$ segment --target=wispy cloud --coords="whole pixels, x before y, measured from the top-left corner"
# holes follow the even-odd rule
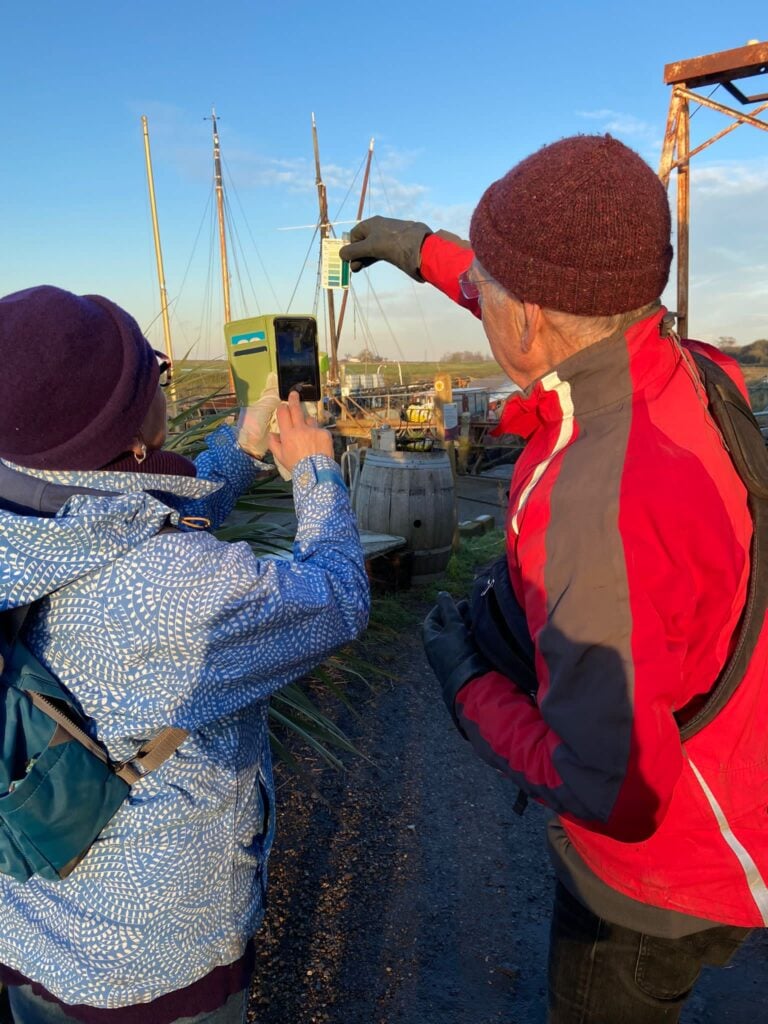
[[[453,205],[441,204],[427,204],[425,220],[435,228],[442,228],[452,232],[463,238],[468,239],[470,220],[476,204],[473,202]]]
[[[602,108],[591,111],[577,111],[577,117],[596,122],[601,131],[610,132],[627,137],[633,137],[645,141],[656,140],[659,136],[659,128],[657,124],[644,121],[631,114],[620,112],[607,108]]]
[[[407,170],[423,156],[423,150],[418,148],[407,150],[397,148],[388,143],[378,145],[374,144],[374,162],[385,173],[395,175]]]
[[[272,156],[239,147],[227,151],[226,168],[240,190],[251,188],[262,188],[283,190],[291,194],[313,194],[316,188],[314,163],[304,157]],[[397,217],[414,217],[427,198],[429,191],[428,186],[407,179],[405,172],[414,159],[414,154],[401,152],[389,147],[381,159],[374,163],[369,183],[368,206],[376,212]],[[362,163],[356,166],[326,161],[322,165],[322,174],[331,206],[343,202],[345,210],[349,199],[352,204],[349,208],[354,210],[362,183]]]
[[[396,216],[402,216],[406,213],[413,218],[417,206],[421,204],[428,192],[427,186],[405,182],[390,176],[386,178],[380,178],[370,186],[370,197],[371,205],[377,206],[380,213],[386,213]]]
[[[735,336],[740,344],[768,336],[768,160],[752,160],[704,163],[705,156],[692,161],[691,188],[690,330],[693,336],[712,341],[721,336]],[[674,176],[669,194],[674,206]]]
[[[768,161],[756,161],[748,163],[729,163],[706,166],[698,166],[693,158],[691,178],[692,189],[700,194],[711,197],[768,195]]]
[[[293,158],[285,157],[278,158],[241,150],[237,150],[228,154],[226,164],[228,174],[236,183],[239,190],[258,188],[275,188],[284,189],[292,193],[311,192],[314,188],[314,170],[306,158],[298,157]]]
[[[575,116],[593,122],[596,130],[614,135],[639,151],[651,164],[658,158],[662,143],[662,134],[658,124],[645,121],[631,114],[615,111],[609,108],[601,108],[590,111],[577,111]]]
[[[271,190],[289,197],[313,197],[316,189],[314,163],[310,156],[268,152],[244,138],[228,126],[228,137],[221,153],[225,178],[241,194],[251,190]],[[158,141],[157,150],[165,161],[175,165],[178,173],[191,182],[211,179],[210,122],[176,105],[157,102],[142,103],[142,110],[148,114],[154,136]],[[418,149],[404,150],[385,143],[374,147],[374,158],[369,187],[368,207],[374,212],[397,217],[423,217],[430,191],[428,186],[412,179],[408,173],[422,154]],[[333,215],[338,216],[339,205],[344,204],[345,215],[354,216],[362,180],[363,158],[354,165],[325,160],[322,165],[322,173]],[[131,104],[131,111],[139,112],[139,104]]]

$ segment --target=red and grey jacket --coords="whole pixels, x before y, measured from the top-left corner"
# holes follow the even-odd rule
[[[752,525],[745,490],[710,415],[700,381],[685,349],[696,349],[719,363],[745,389],[737,365],[709,346],[665,338],[660,331],[662,310],[572,356],[505,404],[498,432],[520,434],[528,441],[512,476],[507,523],[508,562],[512,586],[533,638],[538,689],[535,702],[497,670],[471,680],[456,696],[455,711],[464,732],[481,755],[558,814],[574,847],[589,868],[611,887],[644,903],[740,927],[768,925],[768,631],[765,624],[745,679],[727,705],[706,728],[682,744],[673,713],[709,691],[728,658],[746,598]],[[432,235],[422,249],[421,272],[425,279],[479,315],[459,294],[457,278],[472,260],[472,252]]]

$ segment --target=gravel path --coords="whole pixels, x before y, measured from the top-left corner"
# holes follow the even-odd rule
[[[532,804],[521,818],[512,812],[516,792],[509,782],[478,760],[454,729],[443,706],[417,636],[402,636],[389,666],[399,682],[359,694],[360,721],[348,716],[342,723],[372,763],[355,759],[344,774],[309,766],[316,791],[278,765],[278,834],[271,860],[270,901],[265,925],[257,937],[257,978],[252,991],[249,1021],[269,1024],[544,1024],[547,932],[552,879],[543,839],[544,810]],[[727,970],[707,972],[684,1014],[685,1024],[754,1024],[762,1018],[768,942],[761,931]]]

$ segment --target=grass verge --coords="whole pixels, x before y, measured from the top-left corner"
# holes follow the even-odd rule
[[[364,757],[347,730],[364,712],[366,706],[382,685],[397,686],[401,676],[398,663],[402,650],[401,640],[404,633],[419,638],[424,617],[440,590],[446,590],[458,599],[467,596],[478,569],[496,558],[504,549],[504,531],[494,530],[478,537],[463,538],[440,579],[392,594],[374,596],[368,630],[361,638],[339,651],[302,681],[290,685],[272,697],[270,730],[274,754],[303,778],[317,794],[321,795],[305,768],[313,761],[305,756],[311,751],[324,764],[336,769],[345,768],[345,755]],[[347,725],[339,727],[337,719],[341,715]]]
[[[362,640],[363,645],[369,640],[376,641],[381,633],[396,633],[408,628],[420,627],[426,606],[434,604],[439,591],[447,591],[457,599],[467,596],[478,570],[498,557],[504,550],[504,532],[500,529],[496,529],[476,537],[462,538],[458,550],[453,553],[443,577],[435,581],[415,586],[399,593],[374,597],[373,601],[368,634]]]

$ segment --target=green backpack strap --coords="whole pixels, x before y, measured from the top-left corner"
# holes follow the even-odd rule
[[[746,601],[736,633],[736,639],[731,656],[708,693],[695,699],[675,714],[682,740],[687,740],[709,724],[726,705],[744,677],[760,637],[768,608],[768,565],[765,560],[768,549],[768,450],[752,411],[738,387],[724,370],[710,359],[698,353],[691,353],[706,391],[710,414],[720,432],[733,464],[748,492],[748,502],[753,524],[753,532],[750,551],[750,569]]]
[[[78,742],[107,765],[111,771],[130,786],[158,767],[172,755],[188,736],[188,731],[174,727],[166,727],[145,743],[134,756],[122,762],[112,762],[102,744],[95,740],[64,710],[47,696],[28,687],[26,692],[33,704],[51,719],[73,739]]]
[[[157,768],[175,752],[188,736],[188,732],[184,729],[173,727],[166,727],[145,743],[132,758],[124,762],[112,765],[114,772],[131,786],[140,779]]]
[[[132,757],[122,762],[113,762],[102,744],[92,738],[78,720],[79,716],[72,714],[64,702],[53,700],[50,693],[39,692],[31,685],[24,689],[32,703],[70,736],[103,762],[120,778],[130,786],[157,768],[173,754],[188,736],[188,731],[175,727],[166,727],[142,745]],[[0,674],[5,667],[6,658],[19,640],[19,636],[28,615],[35,604],[31,604],[6,611],[0,616],[2,632],[0,639]],[[40,664],[34,659],[35,666]]]

